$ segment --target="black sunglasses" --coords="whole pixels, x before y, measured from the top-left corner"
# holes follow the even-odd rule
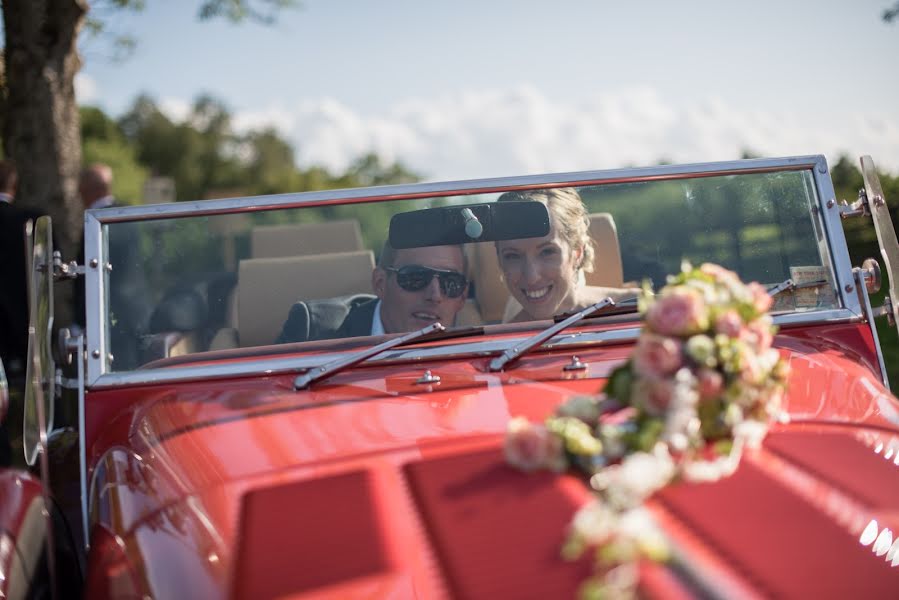
[[[386,266],[385,271],[396,273],[397,284],[404,290],[412,292],[420,291],[429,285],[435,276],[439,278],[439,284],[442,294],[449,298],[459,298],[465,291],[468,281],[465,275],[456,271],[436,269],[419,265],[406,265],[398,268]]]

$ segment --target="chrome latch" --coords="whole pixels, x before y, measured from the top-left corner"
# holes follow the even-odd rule
[[[425,370],[424,374],[414,383],[419,384],[435,384],[440,382],[441,378],[437,375],[432,374],[431,370]]]
[[[859,190],[857,200],[850,205],[845,200],[840,202],[839,209],[841,218],[845,219],[853,217],[866,216],[870,216],[869,201],[865,188]],[[874,201],[879,205],[884,202],[883,198],[879,196],[875,196]]]
[[[53,276],[55,280],[70,279],[75,279],[80,275],[84,275],[85,271],[85,266],[77,264],[77,261],[63,262],[60,251],[54,251],[52,255],[52,262]]]
[[[563,367],[563,371],[582,371],[587,369],[587,365],[580,360],[578,356],[574,355],[571,358],[571,362]]]
[[[895,326],[895,320],[894,322],[892,302],[889,296],[884,297],[884,304],[877,308],[872,308],[872,315],[876,318],[885,315],[887,316],[887,321],[889,326]]]

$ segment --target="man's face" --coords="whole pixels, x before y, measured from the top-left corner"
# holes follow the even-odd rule
[[[376,268],[373,274],[373,287],[381,302],[381,317],[386,333],[413,331],[438,321],[447,326],[452,325],[458,312],[464,305],[468,284],[457,297],[451,297],[454,287],[457,291],[459,286],[452,286],[459,281],[456,275],[448,276],[455,281],[444,282],[449,284],[450,295],[445,293],[438,276],[432,276],[426,271],[416,270],[411,267],[423,267],[462,274],[464,267],[462,249],[458,246],[438,246],[423,248],[397,250],[394,263],[389,270]],[[428,281],[425,286],[413,292],[400,286],[400,279],[409,287],[410,281],[419,285],[424,281]],[[398,273],[404,267],[410,267]]]

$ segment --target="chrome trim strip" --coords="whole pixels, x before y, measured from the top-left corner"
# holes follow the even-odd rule
[[[85,271],[84,275],[85,291],[86,329],[85,348],[87,364],[87,382],[90,387],[106,370],[106,361],[102,359],[107,355],[105,324],[104,316],[107,312],[105,306],[105,282],[103,266],[107,259],[104,252],[101,222],[96,217],[97,211],[86,211],[84,219],[84,253]],[[94,259],[99,264],[96,268],[89,266]]]
[[[300,207],[311,204],[341,203],[404,199],[451,194],[466,195],[540,186],[606,184],[650,180],[659,180],[758,172],[811,169],[822,163],[823,156],[800,156],[768,159],[758,159],[679,165],[664,165],[649,167],[481,179],[446,182],[422,183],[352,189],[320,191],[276,195],[137,206],[114,207],[87,211],[86,214],[102,223],[149,220],[191,216],[202,216]]]
[[[320,366],[345,355],[345,353],[327,353],[308,357],[274,358],[198,366],[173,367],[104,374],[89,389],[104,389],[132,385],[147,385],[209,380],[258,375],[268,376],[292,373]],[[437,359],[450,360],[491,356],[502,352],[527,338],[527,332],[518,337],[489,341],[464,342],[434,347],[397,349],[384,352],[368,361],[365,365],[384,365],[396,362],[419,361]],[[586,345],[623,343],[636,340],[641,330],[640,326],[604,331],[562,333],[542,346],[542,351],[559,350]],[[798,326],[817,323],[830,323],[853,322],[861,320],[859,316],[844,308],[824,311],[812,311],[805,313],[792,313],[775,316],[774,323],[780,326]]]
[[[862,321],[862,316],[852,311],[840,308],[825,310],[783,314],[774,317],[774,324],[781,327],[788,326],[797,326],[821,323],[848,323]]]
[[[860,269],[856,268],[853,271],[855,278],[858,295],[863,305],[865,318],[870,327],[876,349],[878,362],[881,372],[881,376],[884,386],[888,389],[890,388],[888,375],[881,349],[881,347],[868,292]]]
[[[855,281],[850,258],[840,215],[839,206],[826,161],[822,156],[820,162],[812,172],[816,183],[818,198],[817,211],[821,218],[827,238],[826,242],[830,253],[831,267],[835,278],[836,292],[843,306],[858,316],[862,316],[862,308],[858,296],[851,287],[847,291],[847,286],[855,286]]]
[[[84,336],[80,335],[75,339],[78,350],[75,359],[77,366],[78,396],[78,414],[80,487],[82,510],[83,543],[85,551],[89,551],[90,547],[88,520],[88,507],[89,499],[87,495],[86,437],[85,409],[84,352]]]

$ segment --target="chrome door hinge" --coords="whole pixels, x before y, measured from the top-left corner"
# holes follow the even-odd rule
[[[861,188],[858,193],[858,197],[856,201],[849,205],[845,200],[840,202],[839,206],[840,218],[845,219],[861,216],[871,216],[870,203],[873,202],[875,206],[880,206],[884,205],[885,201],[883,197],[877,194],[873,198],[869,199],[865,189]]]

